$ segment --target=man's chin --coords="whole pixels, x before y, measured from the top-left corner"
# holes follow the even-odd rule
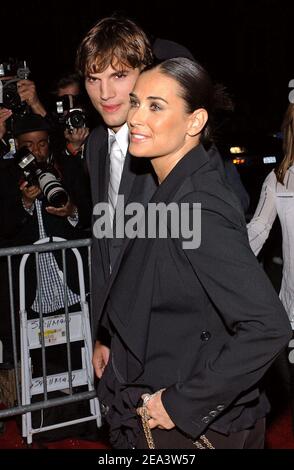
[[[127,116],[123,117],[119,116],[115,116],[105,115],[104,112],[101,116],[104,122],[107,126],[107,127],[114,128],[119,128],[123,126],[126,122],[127,118]]]

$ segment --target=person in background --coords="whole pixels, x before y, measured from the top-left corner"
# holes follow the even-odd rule
[[[294,217],[294,104],[289,104],[284,116],[282,124],[283,148],[284,157],[280,165],[270,172],[263,183],[259,201],[255,212],[250,222],[247,226],[250,245],[255,255],[258,255],[269,235],[274,222],[277,216],[280,222],[282,234],[282,242],[283,264],[282,279],[280,291],[280,298],[287,312],[292,329],[294,331],[294,272],[293,268],[294,254],[294,227],[293,223]],[[293,423],[294,421],[294,367],[291,358],[291,351],[294,347],[289,344],[288,377],[284,377],[284,381],[290,381],[289,394],[292,407]],[[283,363],[279,362],[281,374]]]
[[[196,62],[185,58],[168,60],[141,73],[130,96],[130,109],[127,120],[130,132],[129,152],[141,162],[149,158],[160,184],[137,223],[138,236],[128,238],[114,267],[101,306],[101,317],[108,326],[111,337],[110,356],[103,368],[97,395],[107,411],[106,418],[110,427],[111,442],[114,448],[171,448],[227,448],[262,448],[264,443],[265,416],[269,409],[261,381],[265,372],[290,338],[290,326],[283,306],[249,246],[244,215],[237,199],[204,148],[211,135],[211,124],[214,113],[227,105],[227,96],[214,85],[206,71]],[[186,208],[185,217],[173,217],[177,212],[170,212],[170,217],[152,217],[153,206]],[[195,219],[195,204],[201,204],[201,224]],[[183,218],[194,230],[187,236],[182,226]],[[149,237],[150,225],[156,235]],[[148,220],[148,231],[143,231]]]
[[[1,167],[0,178],[0,206],[1,214],[0,243],[1,247],[18,246],[31,244],[40,239],[54,236],[72,240],[87,237],[91,219],[91,203],[89,191],[78,163],[75,159],[64,160],[57,164],[52,146],[49,140],[50,127],[47,120],[36,114],[28,114],[15,121],[13,130],[18,149],[27,148],[33,155],[39,168],[44,172],[49,171],[60,181],[61,186],[67,195],[66,200],[56,206],[45,195],[36,179],[28,180],[25,176],[18,162],[17,157],[4,161]],[[64,308],[64,293],[61,252],[40,254],[40,281],[42,292],[42,305],[38,302],[36,272],[32,256],[27,263],[31,266],[26,270],[26,300],[29,314],[36,318],[42,307],[43,314],[55,314]],[[69,251],[66,256],[68,289],[67,290],[69,308],[79,307],[79,286],[75,259]],[[18,257],[14,266],[14,292],[18,293]],[[7,297],[7,291],[8,281],[2,283],[1,297]],[[87,284],[87,263],[86,255],[81,251],[84,262],[84,271]],[[1,328],[1,339],[3,331],[5,344],[10,341],[10,336]],[[17,311],[17,297],[15,293],[15,307]],[[4,299],[3,303],[8,306],[9,302]],[[12,351],[8,344],[6,351]],[[5,279],[4,268],[1,272]],[[7,313],[7,324],[10,318]],[[3,325],[5,315],[3,314]],[[9,356],[6,361],[10,360]]]
[[[54,94],[56,97],[61,98],[66,96],[72,100],[73,106],[75,108],[82,108],[85,112],[85,107],[84,100],[82,96],[82,86],[80,76],[76,73],[71,73],[61,77],[56,84],[56,90]],[[70,129],[66,128],[64,131],[65,145],[65,155],[83,158],[84,156],[84,148],[89,132],[89,126],[77,127]]]
[[[89,134],[89,129],[87,126],[70,129],[59,126],[51,112],[48,112],[38,96],[36,85],[32,80],[22,79],[17,82],[17,91],[22,102],[27,104],[31,113],[40,115],[47,120],[52,130],[52,137],[55,147],[59,146],[59,152],[63,152],[68,156],[76,156],[83,159],[84,145]],[[65,96],[71,97],[74,108],[80,108],[85,107],[82,97],[80,79],[78,74],[71,73],[63,76],[58,80],[54,94],[57,97],[61,98]],[[7,144],[4,139],[6,131],[6,121],[13,116],[13,112],[3,107],[0,111],[0,150],[3,154],[7,152]]]
[[[35,173],[31,170],[30,177],[24,173],[20,165],[19,154],[8,160],[2,162],[0,176],[0,208],[1,212],[0,243],[1,247],[29,245],[41,239],[56,237],[68,240],[74,240],[89,237],[92,205],[88,185],[78,160],[73,158],[58,158],[50,137],[51,129],[47,120],[38,114],[27,114],[13,121],[13,131],[18,153],[26,149],[34,156],[37,167],[46,175],[47,189],[41,188],[40,179],[35,177]],[[66,285],[64,285],[65,272],[61,250],[39,254],[39,285],[37,281],[37,276],[34,254],[28,258],[25,270],[25,306],[28,319],[39,318],[41,309],[44,316],[64,315],[66,293],[68,312],[81,311],[80,290],[76,257],[71,250],[65,250]],[[0,338],[4,346],[4,361],[10,369],[13,363],[7,267],[7,258],[0,258],[0,293],[1,313]],[[69,404],[52,409],[50,413],[33,412],[33,426],[37,428],[41,425],[47,426],[57,422],[64,415],[67,420],[81,417],[81,404]],[[61,373],[68,370],[67,351],[66,343],[46,347],[46,375]],[[66,437],[75,437],[77,432],[86,433],[92,429],[86,422],[64,429],[45,432],[44,439],[51,435]],[[18,255],[12,257],[13,291],[15,312],[19,312],[19,264],[22,257]],[[71,363],[72,371],[82,368],[82,353],[83,341],[70,342]],[[33,378],[42,377],[43,373],[41,349],[34,349],[30,351]],[[81,256],[85,283],[85,294],[89,296],[88,256],[87,248],[77,248]],[[56,188],[57,181],[66,193],[66,198],[56,203],[49,196],[50,178]],[[15,315],[18,355],[19,349],[20,315]],[[62,391],[56,393],[63,395]]]
[[[57,81],[55,94],[59,97],[66,95],[78,96],[81,92],[81,84],[79,75],[75,73],[71,73],[63,76]]]

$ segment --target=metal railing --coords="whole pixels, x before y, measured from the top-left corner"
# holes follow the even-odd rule
[[[17,342],[16,321],[16,316],[20,314],[15,307],[16,303],[15,299],[17,294],[14,289],[13,260],[14,257],[28,254],[34,254],[35,258],[37,274],[37,291],[39,291],[40,281],[38,273],[39,269],[39,254],[48,252],[61,251],[62,257],[62,269],[64,277],[64,286],[67,287],[66,258],[66,250],[71,249],[88,248],[87,252],[90,286],[89,290],[91,293],[91,273],[90,269],[91,259],[91,238],[67,241],[50,242],[37,245],[29,245],[14,247],[0,249],[0,258],[7,257],[9,294],[11,332],[12,340],[13,364],[15,372],[15,379],[16,399],[15,406],[0,410],[0,418],[4,418],[35,411],[84,400],[88,400],[96,397],[96,390],[89,390],[81,392],[74,392],[73,387],[72,378],[69,330],[69,321],[68,316],[69,312],[67,298],[67,288],[64,289],[65,294],[64,299],[64,309],[66,321],[66,332],[67,358],[69,367],[68,374],[68,384],[69,394],[56,398],[48,398],[46,383],[47,385],[44,332],[43,327],[44,319],[41,307],[39,313],[41,346],[42,352],[43,377],[44,391],[44,399],[37,402],[23,405],[21,397],[21,385],[18,372],[19,366],[19,353],[20,349]],[[92,311],[90,307],[90,322],[92,325]],[[70,421],[68,425],[73,424]]]

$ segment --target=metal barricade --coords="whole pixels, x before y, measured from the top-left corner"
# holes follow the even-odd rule
[[[4,249],[0,249],[0,256],[6,256],[8,261],[8,270],[14,369],[18,371],[17,346],[15,320],[15,305],[13,291],[13,281],[11,256],[24,254],[19,267],[20,318],[20,338],[21,392],[18,379],[18,373],[15,374],[17,402],[17,406],[0,411],[0,418],[18,414],[22,414],[22,423],[23,435],[30,445],[34,433],[41,432],[86,421],[96,420],[97,426],[101,426],[101,418],[99,404],[94,387],[94,376],[91,362],[92,350],[92,345],[88,303],[86,297],[83,267],[81,256],[77,248],[88,247],[88,260],[90,260],[90,250],[91,240],[87,239],[71,241],[65,241],[59,238],[54,238],[52,243],[47,239],[40,240],[34,245]],[[37,291],[40,297],[40,290],[39,253],[61,250],[64,291],[64,312],[60,315],[43,315],[41,307],[38,319],[29,319],[27,315],[25,297],[25,266],[30,255],[35,254],[36,261]],[[90,410],[90,415],[82,418],[66,421],[35,429],[32,426],[31,411],[36,410],[43,410],[50,407],[76,402],[82,400],[89,400]],[[78,273],[80,304],[81,310],[69,313],[67,298],[67,278],[65,253],[67,249],[72,250],[76,260]],[[66,344],[68,370],[61,373],[47,375],[46,366],[46,349],[61,344]],[[33,378],[32,374],[31,353],[32,349],[41,349],[43,376]],[[71,358],[71,344],[78,341],[82,343],[81,356],[82,367],[72,371]],[[55,398],[48,398],[48,392],[66,389],[68,395]],[[32,403],[32,397],[40,394],[44,395],[44,400]],[[82,386],[88,390],[80,392],[76,390]]]

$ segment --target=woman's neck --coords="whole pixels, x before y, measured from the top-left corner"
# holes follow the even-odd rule
[[[151,158],[151,162],[158,179],[160,185],[168,175],[181,159],[193,148],[199,144],[194,142],[180,149],[180,151],[164,156]]]

